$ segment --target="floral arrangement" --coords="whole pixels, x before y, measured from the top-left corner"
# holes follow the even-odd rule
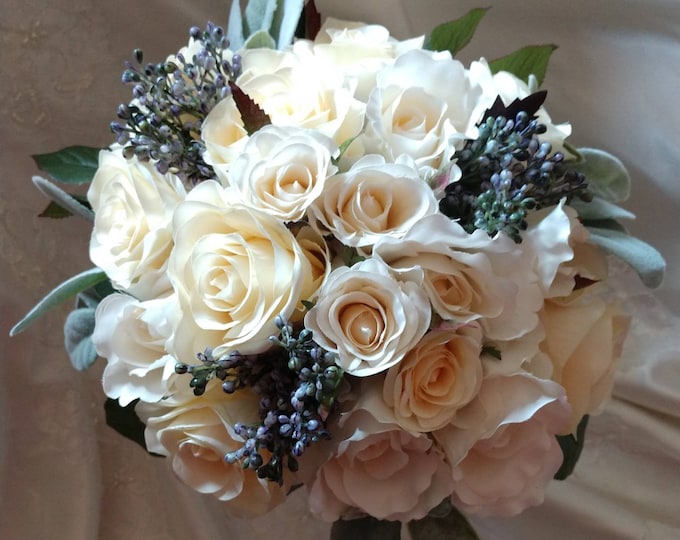
[[[413,537],[432,538],[432,523],[475,537],[462,514],[511,516],[542,502],[546,485],[571,473],[582,447],[588,416],[598,411],[609,395],[629,318],[607,299],[607,253],[632,263],[649,286],[659,285],[664,262],[654,249],[628,235],[618,221],[633,216],[617,205],[626,198],[630,179],[619,160],[597,149],[574,149],[567,141],[571,126],[553,122],[545,107],[547,92],[539,89],[553,46],[530,46],[493,62],[481,59],[465,67],[454,55],[468,43],[486,10],[476,9],[422,37],[398,42],[384,27],[329,19],[322,25],[313,4],[300,2],[250,2],[243,14],[235,1],[227,31],[215,25],[191,29],[188,45],[159,64],[145,63],[139,50],[122,75],[134,94],[111,127],[117,141],[104,150],[76,146],[35,159],[58,183],[90,183],[86,199],[67,192],[50,180],[35,176],[34,183],[54,200],[42,215],[56,218],[74,213],[94,222],[89,253],[95,267],[58,286],[12,330],[17,333],[54,305],[75,295],[77,304],[65,323],[65,344],[75,368],[85,369],[99,356],[106,359],[103,380],[109,423],[153,453],[168,457],[176,476],[194,489],[217,496],[235,515],[256,517],[283,502],[292,489],[307,487],[311,512],[344,528],[374,520],[381,535],[397,522],[410,522]]]

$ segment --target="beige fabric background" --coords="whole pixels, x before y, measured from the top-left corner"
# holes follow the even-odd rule
[[[91,265],[87,259],[88,228],[83,220],[47,221],[36,217],[48,202],[29,183],[35,170],[29,154],[49,152],[70,144],[107,145],[111,140],[108,128],[118,104],[129,99],[129,89],[118,82],[122,65],[136,46],[145,50],[148,59],[161,59],[185,44],[189,26],[226,22],[228,7],[226,0],[114,0],[0,0],[0,453],[0,539],[195,539],[324,538],[328,527],[304,512],[304,493],[298,492],[288,503],[263,519],[247,522],[228,518],[216,500],[197,495],[174,479],[165,460],[151,458],[133,444],[116,435],[103,422],[100,366],[85,374],[73,372],[62,349],[61,324],[70,306],[63,306],[18,337],[7,339],[8,330],[48,289]],[[324,14],[387,24],[398,37],[413,36],[482,4],[494,6],[462,60],[485,54],[492,59],[527,43],[559,43],[547,77],[548,108],[555,120],[573,122],[575,145],[600,147],[620,155],[635,178],[633,196],[626,207],[639,216],[631,231],[660,248],[670,264],[664,287],[649,295],[629,271],[618,274],[621,294],[636,318],[616,385],[616,396],[602,415],[592,420],[584,456],[573,478],[550,486],[547,504],[512,520],[476,520],[483,539],[667,539],[680,537],[680,282],[679,274],[680,124],[680,3],[676,0],[549,0],[400,0],[316,0]]]

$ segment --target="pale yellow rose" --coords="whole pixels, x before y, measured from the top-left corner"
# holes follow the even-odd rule
[[[241,115],[232,96],[228,95],[213,108],[203,122],[201,129],[201,137],[205,145],[206,150],[203,154],[203,158],[206,163],[212,166],[217,176],[224,185],[228,185],[229,181],[228,173],[232,163],[240,153],[248,140],[248,135],[243,123]]]
[[[354,247],[367,248],[383,237],[401,238],[408,230],[424,216],[437,212],[437,204],[431,189],[418,175],[414,169],[405,165],[385,163],[383,156],[372,155],[364,157],[354,164],[348,172],[327,178],[323,196],[317,199],[310,209],[310,215],[321,225],[321,229],[330,231],[343,244]]]
[[[311,282],[316,279],[309,260],[293,235],[280,220],[262,212],[233,203],[232,194],[214,181],[205,181],[194,188],[176,211],[174,217],[175,243],[168,270],[182,310],[173,341],[173,350],[180,359],[192,358],[197,352],[212,346],[216,357],[234,348],[242,352],[260,352],[269,347],[269,336],[279,333],[274,321],[278,314],[289,319],[302,305],[302,294],[313,288]]]
[[[255,471],[243,468],[239,462],[230,464],[225,461],[225,455],[242,447],[245,441],[234,432],[233,425],[238,422],[253,422],[258,420],[259,397],[254,392],[243,390],[230,395],[225,394],[219,385],[211,385],[203,396],[197,397],[193,396],[181,401],[169,400],[155,404],[139,403],[135,409],[146,425],[145,438],[148,451],[168,456],[173,471],[183,482],[198,492],[212,495],[223,501],[229,512],[236,516],[249,518],[264,514],[285,500],[285,487],[265,479],[259,479]]]
[[[401,282],[394,278],[385,264],[371,257],[351,267],[341,267],[331,272],[319,292],[317,303],[305,316],[305,326],[313,331],[315,340],[323,347],[338,354],[338,364],[350,374],[362,377],[372,375],[384,371],[401,360],[405,355],[424,335],[430,323],[430,307],[426,297],[419,286],[413,282]]]
[[[421,340],[405,357],[401,362],[388,370],[383,386],[383,398],[386,404],[393,409],[396,421],[405,430],[419,432],[429,432],[443,427],[452,421],[458,410],[475,397],[481,385],[483,372],[480,358],[481,350],[481,332],[478,326],[472,326],[455,330],[446,328],[429,331]]]
[[[90,259],[105,272],[116,289],[128,292],[141,300],[153,299],[171,290],[166,274],[167,262],[173,244],[171,222],[174,209],[185,197],[186,191],[179,178],[171,174],[160,175],[151,163],[143,163],[134,158],[129,160],[123,157],[121,149],[117,147],[114,151],[102,150],[99,155],[99,166],[86,195],[96,215],[90,243]]]
[[[620,359],[623,343],[629,327],[630,317],[622,313],[618,306],[608,303],[589,288],[575,293],[569,297],[550,299],[546,301],[540,317],[545,333],[545,339],[539,347],[549,361],[552,368],[550,378],[563,386],[572,409],[571,421],[565,433],[575,433],[577,426],[583,415],[597,412],[611,394],[615,372]]]
[[[332,164],[332,158],[337,155],[338,149],[331,139],[315,131],[290,126],[284,127],[269,125],[262,128],[252,135],[241,153],[234,162],[229,173],[230,184],[237,190],[243,203],[247,205],[261,210],[283,221],[289,222],[302,220],[305,216],[307,209],[323,192],[326,178],[337,171],[337,167]]]

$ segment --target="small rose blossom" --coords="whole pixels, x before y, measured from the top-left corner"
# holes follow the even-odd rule
[[[430,307],[425,295],[416,283],[407,281],[403,282],[394,278],[385,264],[371,258],[356,264],[352,267],[341,267],[331,272],[319,292],[317,303],[305,316],[305,326],[313,331],[315,340],[323,347],[338,354],[338,364],[349,374],[362,377],[379,373],[398,363],[426,332],[430,322]]]
[[[167,262],[173,244],[171,223],[173,211],[186,195],[185,189],[178,177],[172,174],[160,175],[152,164],[139,162],[135,157],[129,160],[123,157],[121,149],[100,151],[98,167],[87,194],[88,199],[96,215],[90,243],[90,259],[107,274],[116,289],[128,292],[141,300],[152,299],[164,294],[171,289],[166,274]]]
[[[169,310],[176,300],[171,296],[164,298],[142,302],[128,295],[115,293],[104,298],[96,308],[95,327],[92,337],[97,353],[108,361],[103,373],[103,388],[108,397],[118,400],[123,407],[137,399],[148,402],[160,401],[171,390],[171,382],[176,376],[174,370],[177,360],[166,352],[166,343],[172,332],[171,323],[168,319]]]
[[[368,409],[358,409],[343,420],[342,438],[334,455],[320,467],[310,488],[309,498],[311,511],[326,521],[334,521],[344,516],[351,516],[363,512],[380,519],[405,521],[422,518],[444,498],[451,493],[451,472],[449,467],[426,435],[404,431],[395,424],[378,422]]]
[[[191,396],[182,400],[170,400],[152,404],[140,402],[135,410],[146,425],[145,438],[147,449],[151,452],[168,456],[173,470],[180,480],[198,492],[213,495],[223,502],[230,513],[238,517],[251,518],[266,513],[285,500],[285,488],[274,482],[258,478],[254,471],[243,468],[240,463],[228,464],[224,458],[227,453],[235,451],[243,446],[244,440],[235,433],[232,426],[237,422],[258,421],[258,397],[254,392],[243,390],[227,396],[218,385],[210,386],[205,394],[199,397]]]
[[[173,350],[179,358],[190,358],[207,347],[212,347],[216,356],[234,348],[244,352],[260,352],[269,346],[268,336],[278,333],[274,320],[278,314],[289,319],[300,306],[302,292],[309,290],[314,277],[310,262],[292,234],[281,221],[263,212],[233,203],[233,194],[214,181],[205,181],[194,188],[176,211],[174,217],[175,243],[168,270],[173,286],[177,292],[182,312],[173,341]]]
[[[240,153],[248,140],[248,134],[244,126],[242,118],[232,95],[228,95],[217,104],[208,114],[201,127],[201,137],[206,149],[202,156],[205,162],[212,166],[217,176],[225,187],[229,182],[228,173],[232,163]]]
[[[346,245],[354,247],[367,248],[384,236],[400,238],[416,223],[426,215],[434,214],[437,210],[437,204],[431,189],[418,175],[414,169],[406,165],[385,163],[383,156],[372,155],[364,157],[354,164],[348,172],[336,175],[327,179],[323,196],[316,200],[310,209],[310,213],[325,230],[331,231],[336,238]]]
[[[471,324],[470,327],[463,327],[455,331],[445,328],[428,332],[400,363],[390,368],[386,375],[383,386],[383,399],[388,406],[393,409],[396,421],[405,430],[419,432],[430,432],[443,427],[451,422],[457,411],[475,397],[482,383],[481,342],[481,332],[478,325]]]
[[[569,420],[570,408],[561,386],[551,381],[539,379],[523,372],[510,376],[486,377],[476,398],[458,413],[452,424],[433,434],[453,468],[454,489],[452,497],[453,504],[462,511],[483,516],[489,515],[510,516],[543,502],[545,489],[562,463],[562,453],[555,436],[563,431]]]
[[[267,125],[253,134],[241,153],[232,165],[229,175],[230,183],[239,193],[242,202],[248,206],[259,209],[283,221],[298,221],[303,219],[308,207],[321,195],[327,177],[338,170],[332,163],[332,158],[338,153],[338,148],[332,140],[315,131],[294,127],[282,127]]]

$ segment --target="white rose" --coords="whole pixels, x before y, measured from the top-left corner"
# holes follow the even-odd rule
[[[323,195],[310,207],[310,214],[345,245],[367,248],[383,237],[401,238],[412,226],[424,217],[437,212],[437,203],[432,191],[413,168],[400,164],[387,164],[382,156],[370,155],[362,158],[346,173],[338,174],[327,179]]]
[[[341,440],[333,457],[320,467],[310,488],[309,500],[311,511],[327,521],[334,521],[344,516],[349,517],[363,512],[380,519],[405,521],[422,518],[452,491],[451,469],[426,435],[404,431],[395,423],[378,422],[369,409],[360,409],[353,412],[343,419],[343,430],[337,435]]]
[[[171,297],[141,302],[128,295],[112,294],[103,299],[97,307],[95,318],[96,322],[92,337],[97,353],[108,361],[103,373],[103,388],[108,397],[118,400],[123,407],[137,399],[148,402],[160,401],[170,390],[172,382],[176,377],[174,369],[177,362],[175,358],[167,353],[165,346],[172,330],[171,324],[168,320],[168,310],[174,303],[175,299]]]
[[[477,397],[457,415],[452,424],[433,434],[453,468],[454,489],[452,500],[455,506],[464,512],[482,515],[511,516],[543,502],[545,489],[562,463],[562,453],[555,435],[563,432],[569,418],[570,410],[562,387],[553,382],[539,379],[527,374],[518,374],[511,376],[490,377],[485,379]]]
[[[313,43],[300,39],[294,46],[294,50],[299,54],[304,54],[304,49],[309,49],[316,58],[320,67],[324,66],[336,73],[340,72],[348,85],[356,85],[356,97],[363,102],[367,101],[370,92],[375,85],[375,76],[384,67],[391,64],[399,55],[409,50],[422,48],[424,37],[419,37],[403,41],[398,41],[390,36],[388,28],[378,25],[367,25],[362,23],[346,21],[328,17],[324,22]]]
[[[146,425],[145,435],[146,445],[150,452],[168,456],[173,470],[183,482],[198,492],[212,495],[224,502],[229,512],[238,517],[250,518],[264,514],[285,500],[285,488],[265,479],[259,479],[254,471],[243,468],[239,462],[230,464],[225,461],[225,455],[242,447],[244,442],[233,430],[233,425],[238,422],[257,421],[259,397],[253,392],[243,390],[227,396],[218,385],[211,385],[205,394],[199,397],[192,396],[185,401],[153,404],[140,402],[135,409]]]
[[[377,85],[371,94],[366,108],[367,126],[364,143],[369,150],[384,155],[390,162],[404,153],[414,159],[418,167],[426,174],[433,172],[452,157],[455,144],[475,133],[474,125],[478,119],[475,114],[481,89],[471,83],[465,68],[447,52],[434,53],[422,50],[414,50],[401,55],[393,65],[377,74]]]
[[[233,163],[229,176],[230,184],[237,189],[244,204],[261,210],[283,221],[297,221],[302,220],[310,204],[321,195],[327,177],[336,172],[337,168],[331,162],[333,156],[337,154],[338,149],[332,140],[315,131],[292,127],[282,127],[267,125],[253,134],[240,155]]]
[[[217,104],[209,113],[203,122],[201,129],[201,137],[205,145],[206,150],[203,154],[203,158],[206,163],[212,166],[217,176],[224,185],[228,185],[228,172],[232,163],[240,153],[248,139],[248,135],[243,123],[241,115],[232,96],[228,95]]]
[[[393,409],[396,422],[405,430],[419,432],[429,432],[441,428],[450,423],[460,409],[475,397],[482,383],[481,342],[481,332],[478,325],[456,329],[444,328],[430,331],[421,340],[406,356],[401,362],[388,370],[383,385],[382,395],[386,404]]]
[[[351,267],[342,267],[335,270],[329,275],[319,292],[318,301],[305,317],[305,326],[313,331],[315,340],[323,347],[338,354],[338,364],[350,374],[362,377],[381,372],[399,362],[424,334],[430,324],[430,307],[426,297],[418,285],[412,282],[400,282],[391,276],[388,266],[375,259],[368,259]]]
[[[301,304],[301,293],[309,289],[314,276],[309,260],[291,233],[282,222],[263,212],[233,204],[229,193],[214,181],[205,181],[194,188],[176,211],[174,217],[175,243],[168,270],[182,309],[182,315],[176,329],[173,346],[179,359],[191,358],[199,351],[212,346],[216,357],[234,348],[244,352],[260,352],[269,346],[268,336],[278,333],[274,320],[278,314],[289,319]]]
[[[185,196],[185,189],[178,177],[171,174],[160,175],[151,164],[138,162],[135,158],[128,160],[123,157],[120,148],[113,151],[102,150],[99,155],[99,166],[87,193],[88,199],[95,213],[95,219],[90,244],[90,259],[99,267],[104,270],[115,288],[126,291],[142,300],[158,297],[171,289],[166,274],[167,261],[172,247],[172,235],[171,220],[174,209]]]

